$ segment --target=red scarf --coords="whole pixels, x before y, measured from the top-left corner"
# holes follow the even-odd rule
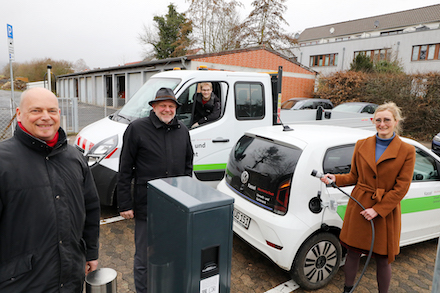
[[[53,147],[55,146],[58,141],[59,135],[59,134],[57,131],[53,139],[49,140],[50,141],[45,141],[48,146]],[[24,131],[30,135],[33,136],[22,124],[21,122],[18,122],[19,127]]]

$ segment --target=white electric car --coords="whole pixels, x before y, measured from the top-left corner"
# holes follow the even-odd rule
[[[349,173],[353,150],[357,140],[374,135],[374,131],[332,126],[302,125],[291,125],[292,131],[284,131],[282,126],[255,128],[245,133],[231,151],[226,171],[226,175],[217,188],[235,199],[234,206],[234,232],[282,268],[290,272],[294,280],[304,289],[315,289],[323,287],[331,280],[338,270],[343,256],[343,251],[338,239],[348,198],[338,190],[321,182],[318,178],[311,176],[313,170],[323,173]],[[440,233],[440,158],[428,149],[414,140],[402,139],[416,147],[416,161],[413,181],[409,191],[401,203],[402,209],[402,223],[401,246],[407,245],[438,237]],[[343,190],[349,193],[353,187],[344,187]]]

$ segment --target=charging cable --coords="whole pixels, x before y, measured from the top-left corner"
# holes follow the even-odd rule
[[[355,288],[357,287],[363,276],[371,259],[371,258],[373,251],[375,239],[375,229],[373,219],[372,219],[370,220],[369,220],[371,225],[372,237],[370,248],[364,267],[358,280],[350,291],[350,293],[354,292]],[[366,210],[365,208],[360,202],[344,191],[339,187],[329,178],[327,178],[328,181],[331,186],[337,189],[347,196],[355,202],[364,210]],[[316,170],[313,170],[311,174],[313,176],[319,178],[323,178],[324,174],[321,173]]]

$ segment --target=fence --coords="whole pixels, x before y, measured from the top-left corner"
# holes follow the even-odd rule
[[[102,107],[86,104],[87,103],[78,102],[78,98],[68,98],[63,97],[58,98],[61,111],[60,125],[65,130],[68,135],[73,135],[79,132],[82,128],[115,112],[118,109],[107,107]],[[0,141],[10,138],[13,134],[16,124],[15,109],[18,103],[18,98],[13,99],[16,101],[12,106],[11,96],[10,98],[11,93],[7,91],[0,91]],[[17,96],[21,95],[16,93]]]
[[[63,129],[68,133],[75,133],[79,132],[78,105],[78,99],[76,98],[59,98],[59,106],[61,110],[61,115],[60,124]]]
[[[14,100],[12,100],[11,93],[10,91],[5,91],[1,90],[0,93],[0,141],[11,137],[13,133],[16,124],[15,113],[15,109],[17,105],[18,101],[16,92],[14,96]]]

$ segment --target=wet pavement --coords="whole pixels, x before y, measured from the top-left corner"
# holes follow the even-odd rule
[[[344,266],[340,269],[334,279],[324,288],[314,291],[309,291],[299,288],[293,291],[284,289],[279,285],[291,280],[289,274],[278,267],[234,234],[231,274],[231,293],[263,293],[276,287],[279,291],[284,293],[293,292],[297,293],[312,292],[320,293],[329,292],[342,292],[344,278],[343,273]],[[118,272],[117,287],[119,293],[135,292],[132,269],[134,250],[134,220],[124,220],[101,225],[101,231],[99,267],[113,268]],[[389,292],[422,292],[431,293],[433,274],[437,250],[437,239],[401,248],[401,252],[392,266],[393,275]],[[355,292],[364,293],[362,292],[377,293],[374,259],[372,259],[361,282]],[[102,208],[106,218],[115,212],[108,208]],[[362,258],[361,265],[362,267],[366,258]]]

